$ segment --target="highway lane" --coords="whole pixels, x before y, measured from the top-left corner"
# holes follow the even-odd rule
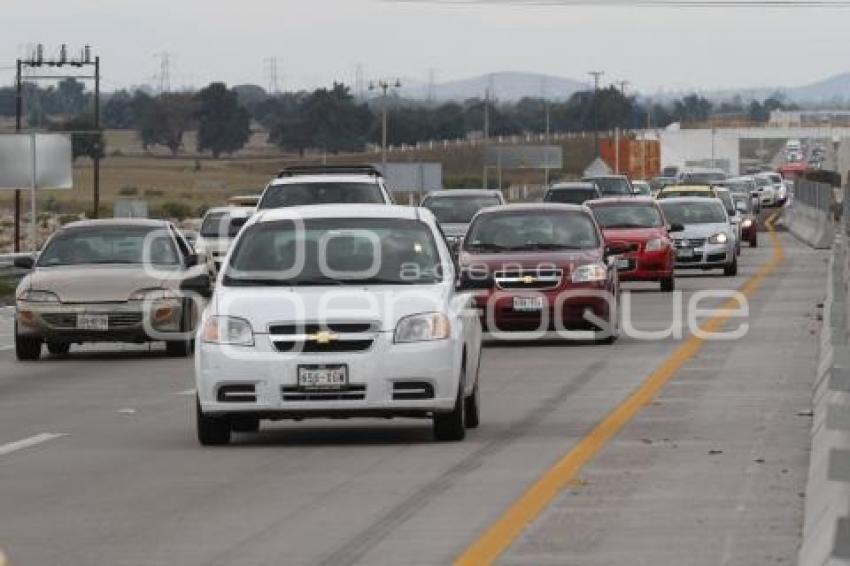
[[[234,445],[217,450],[197,446],[192,425],[191,361],[166,358],[161,350],[131,347],[73,353],[69,358],[17,364],[11,351],[0,351],[0,446],[47,434],[44,441],[0,455],[0,544],[12,565],[261,564],[447,564],[457,557],[550,467],[620,403],[680,345],[679,341],[640,342],[626,337],[612,347],[562,344],[489,344],[482,363],[483,425],[458,444],[434,444],[426,421],[316,421],[268,424],[259,435],[237,435]],[[752,300],[751,334],[731,346],[710,344],[581,476],[582,482],[560,497],[503,556],[505,563],[622,564],[625,551],[635,564],[645,551],[648,564],[670,563],[660,550],[681,532],[680,552],[703,552],[707,563],[744,563],[752,548],[739,545],[750,529],[776,529],[776,556],[791,561],[797,544],[809,422],[793,410],[808,407],[810,376],[805,370],[816,354],[815,305],[823,298],[824,253],[808,250],[783,234],[788,260]],[[685,297],[702,288],[739,288],[772,254],[769,244],[755,250],[745,249],[738,278],[688,275],[678,280]],[[669,297],[653,292],[634,292],[635,323],[641,328],[666,328],[672,312]],[[695,536],[702,506],[722,542]],[[782,507],[769,525],[749,526],[753,519]],[[770,478],[757,474],[759,453],[769,462]],[[745,382],[730,369],[750,369]]]

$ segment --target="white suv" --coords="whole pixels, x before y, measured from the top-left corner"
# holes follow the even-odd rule
[[[427,209],[381,205],[328,205],[260,211],[241,231],[222,268],[211,300],[200,326],[196,359],[197,431],[201,445],[226,444],[234,432],[255,432],[261,419],[430,417],[437,440],[461,440],[467,428],[478,426],[478,374],[481,346],[481,326],[471,295],[458,289],[452,257],[433,216]],[[198,280],[199,294],[205,285]]]
[[[385,184],[384,178],[377,169],[369,165],[353,165],[351,166],[292,166],[283,169],[276,178],[265,189],[257,206],[258,210],[299,206],[326,204],[392,204],[392,200]]]
[[[220,269],[221,264],[238,232],[254,212],[253,207],[226,206],[210,208],[204,215],[199,232],[199,236],[194,245],[195,252],[204,259],[211,270],[215,273]]]

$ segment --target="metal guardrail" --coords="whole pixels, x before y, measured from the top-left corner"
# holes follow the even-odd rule
[[[831,186],[826,184],[816,182],[804,179],[800,179],[795,183],[794,192],[794,201],[804,204],[827,213],[831,213],[834,200],[834,194]]]

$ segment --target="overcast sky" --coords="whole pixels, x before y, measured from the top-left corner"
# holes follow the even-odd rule
[[[762,86],[797,86],[850,70],[850,8],[731,9],[477,5],[449,5],[371,0],[241,0],[227,3],[195,0],[42,0],[37,3],[7,0],[3,7],[3,32],[0,36],[0,80],[9,85],[15,57],[26,54],[28,45],[43,42],[49,54],[63,41],[75,48],[89,42],[102,59],[105,90],[153,82],[160,69],[156,53],[171,53],[172,86],[203,85],[212,80],[268,85],[263,59],[276,56],[283,86],[288,89],[329,84],[333,79],[353,83],[356,64],[363,64],[367,78],[397,76],[425,81],[432,67],[439,82],[502,70],[534,71],[586,80],[589,69],[605,69],[607,79],[625,79],[642,91]]]

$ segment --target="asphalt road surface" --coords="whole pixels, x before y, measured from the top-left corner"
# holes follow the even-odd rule
[[[615,346],[488,343],[481,372],[482,426],[460,443],[434,443],[427,420],[265,422],[260,434],[240,434],[228,448],[201,448],[194,439],[192,361],[169,359],[158,347],[105,347],[73,350],[70,356],[19,364],[11,350],[11,315],[0,315],[0,545],[11,566],[371,564],[379,565],[473,563],[486,554],[505,564],[611,565],[770,564],[794,562],[800,540],[805,476],[808,462],[810,390],[817,352],[818,303],[823,299],[827,252],[815,252],[780,233],[784,262],[765,233],[759,249],[744,248],[738,277],[698,273],[678,279],[685,301],[698,290],[749,287],[749,333],[739,341],[690,343],[687,338],[644,342],[624,336]],[[666,329],[674,312],[670,297],[640,285],[626,285],[633,292],[634,322],[639,329]],[[623,403],[649,380],[664,386],[638,406]],[[626,417],[608,438],[596,434],[613,417]],[[528,491],[563,483],[535,504]],[[572,475],[558,477],[563,458],[577,465]],[[775,261],[773,272],[758,271]]]

